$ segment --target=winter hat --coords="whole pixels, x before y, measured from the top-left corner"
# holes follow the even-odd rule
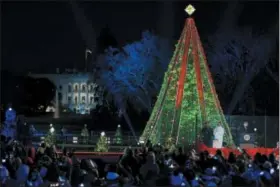
[[[215,172],[214,173],[213,169],[209,168],[207,168],[204,173],[209,176],[212,176]]]
[[[191,180],[191,186],[194,187],[200,187],[200,185],[198,181],[196,180]]]
[[[215,183],[211,181],[210,181],[206,183],[205,187],[217,187],[216,183]]]
[[[117,173],[113,172],[108,172],[106,176],[106,179],[109,180],[115,180],[119,178],[119,175]]]
[[[46,176],[47,172],[48,171],[46,167],[41,167],[40,172],[39,172],[41,177],[44,178]]]
[[[269,169],[273,166],[272,165],[269,161],[265,161],[264,165],[263,163],[263,168],[268,169]]]
[[[9,173],[6,167],[1,165],[0,168],[0,180],[1,182],[7,180],[9,176]]]

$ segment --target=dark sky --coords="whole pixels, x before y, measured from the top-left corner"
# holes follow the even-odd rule
[[[2,6],[2,69],[17,72],[26,72],[30,71],[35,72],[55,71],[55,67],[65,68],[82,67],[84,63],[84,56],[85,44],[75,21],[71,7],[67,2],[9,2],[4,2]],[[79,5],[85,12],[87,17],[97,32],[108,25],[119,43],[123,45],[128,42],[140,39],[142,31],[149,29],[159,32],[159,28],[172,27],[174,31],[173,39],[177,39],[181,32],[186,14],[183,9],[190,2],[184,3],[185,2],[174,3],[173,8],[174,19],[169,23],[159,26],[159,23],[165,23],[162,19],[169,15],[163,15],[162,7],[162,3],[158,2],[143,2],[139,3],[135,2],[131,3],[127,2],[87,2]],[[278,1],[272,2],[255,2],[249,1],[244,4],[244,11],[239,19],[241,24],[249,24],[260,28],[264,27],[278,19]],[[219,18],[227,4],[216,2],[197,2],[193,3],[197,10],[194,15],[198,29],[202,39],[207,37],[207,33],[214,32],[219,22]]]

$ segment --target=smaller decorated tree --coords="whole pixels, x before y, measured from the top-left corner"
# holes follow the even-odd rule
[[[119,145],[122,144],[123,140],[122,137],[123,139],[121,129],[121,125],[118,125],[115,135],[114,139],[114,143]]]
[[[105,134],[105,132],[102,132],[100,137],[96,145],[95,150],[97,152],[108,152],[108,145],[107,138]]]
[[[44,140],[45,143],[50,146],[55,145],[56,139],[56,133],[54,128],[52,124],[50,124],[50,128],[45,137]]]

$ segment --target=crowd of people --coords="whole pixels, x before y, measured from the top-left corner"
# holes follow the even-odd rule
[[[251,159],[245,151],[240,155],[236,157],[232,152],[228,158],[224,158],[222,152],[218,149],[215,155],[211,155],[206,151],[199,153],[192,149],[185,153],[180,147],[172,151],[164,148],[159,145],[147,145],[137,149],[126,148],[123,155],[113,164],[107,164],[101,159],[80,159],[75,155],[75,151],[64,149],[61,154],[58,154],[54,146],[50,146],[43,143],[36,149],[32,146],[23,146],[20,142],[1,136],[1,156],[2,160],[0,168],[0,178],[1,186],[13,187],[63,186],[83,187],[100,186],[106,186],[110,187],[119,186],[175,186],[198,187],[216,187],[221,186],[225,187],[240,186],[274,187],[279,186],[279,165],[273,154],[266,156],[258,153]]]

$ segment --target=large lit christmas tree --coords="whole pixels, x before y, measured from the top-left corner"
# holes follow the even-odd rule
[[[177,145],[180,144],[189,145],[194,143],[198,139],[203,124],[207,123],[214,128],[220,121],[225,129],[224,141],[229,145],[233,145],[232,136],[228,125],[226,121],[218,98],[208,66],[205,55],[196,26],[193,18],[190,17],[186,19],[184,28],[166,73],[165,74],[163,84],[149,120],[140,139],[142,141],[151,140],[152,143],[170,144],[170,141]],[[184,10],[190,15],[195,11],[194,6],[190,5]]]

